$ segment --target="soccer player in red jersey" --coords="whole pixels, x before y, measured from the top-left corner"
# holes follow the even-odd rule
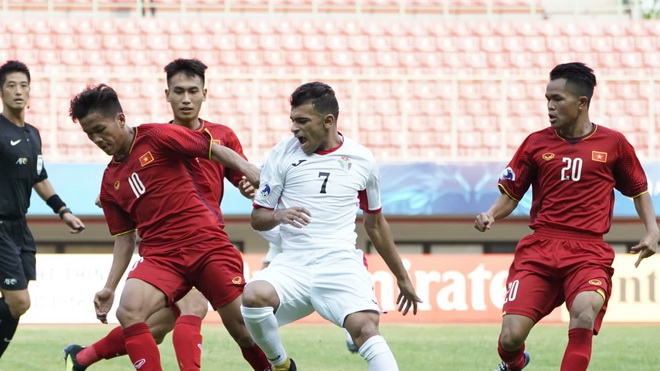
[[[209,130],[215,142],[232,149],[245,159],[241,143],[231,128],[218,124],[214,124],[199,118],[200,109],[206,98],[205,77],[207,66],[197,59],[177,59],[165,66],[168,87],[165,91],[166,100],[170,103],[174,118],[170,123],[198,131]],[[173,306],[162,309],[148,318],[146,322],[157,344],[161,343],[166,335],[174,329],[172,340],[177,345],[175,349],[180,368],[188,370],[199,369],[201,362],[201,323],[208,310],[208,300],[198,291],[193,289]],[[243,193],[242,173],[210,160],[195,158],[190,160],[190,168],[203,198],[218,216],[224,225],[220,206],[223,196],[224,182],[225,177]],[[81,371],[103,359],[109,359],[126,354],[121,325],[109,332],[105,337],[88,347],[72,344],[65,349],[65,358],[71,357],[74,371]],[[223,323],[239,345],[244,357],[256,371],[269,367],[269,363],[263,353],[249,337],[245,338],[242,330],[242,317],[232,318],[237,312],[233,310],[227,310],[223,312]],[[251,198],[250,194],[244,193],[247,198]]]
[[[632,251],[639,254],[635,267],[645,258],[655,253],[660,233],[656,222],[653,204],[647,189],[647,179],[633,148],[622,133],[591,123],[588,112],[596,82],[594,71],[582,63],[559,64],[551,71],[546,90],[547,105],[550,127],[530,134],[521,145],[502,174],[498,184],[502,194],[489,209],[476,217],[475,228],[482,232],[491,229],[494,222],[511,214],[530,186],[534,189],[529,225],[535,231],[518,242],[509,272],[498,350],[502,362],[496,370],[521,371],[531,360],[523,345],[534,324],[565,302],[570,313],[568,343],[561,365],[561,371],[579,371],[587,369],[591,357],[592,337],[599,331],[611,292],[614,251],[602,238],[608,232],[612,221],[615,189],[632,198],[646,232]]]
[[[251,183],[258,182],[259,170],[231,149],[213,143],[209,131],[192,131],[177,125],[147,124],[134,128],[127,125],[116,93],[106,84],[88,88],[71,101],[70,115],[96,145],[113,157],[104,174],[101,190],[101,201],[110,232],[116,237],[113,263],[105,287],[95,295],[95,304],[98,318],[104,322],[111,305],[116,287],[131,258],[135,246],[136,230],[139,230],[142,241],[139,246],[141,258],[130,271],[116,314],[122,326],[126,349],[134,365],[141,370],[161,370],[158,348],[145,322],[150,315],[180,299],[194,286],[206,296],[219,313],[227,310],[236,312],[244,284],[243,263],[240,254],[230,243],[217,214],[200,193],[190,167],[190,159],[207,157],[242,172]],[[244,339],[250,339],[241,323]]]

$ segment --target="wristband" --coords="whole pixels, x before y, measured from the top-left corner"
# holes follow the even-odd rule
[[[51,207],[51,208],[55,214],[59,213],[59,211],[62,207],[66,207],[66,205],[57,194],[55,194],[46,200],[46,204]]]
[[[66,207],[65,208],[61,210],[58,214],[59,214],[60,219],[63,219],[63,215],[66,213],[71,213],[72,215],[72,212],[70,208]]]

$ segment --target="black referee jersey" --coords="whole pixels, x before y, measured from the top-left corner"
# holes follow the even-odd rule
[[[41,150],[41,140],[39,132],[34,126],[25,123],[24,127],[19,127],[7,120],[4,116],[0,115],[0,219],[13,219],[22,218],[27,214],[33,185],[47,178],[47,173],[44,166]]]

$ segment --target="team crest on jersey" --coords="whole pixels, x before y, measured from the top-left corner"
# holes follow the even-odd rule
[[[148,152],[142,155],[139,160],[142,167],[143,167],[154,161],[154,158],[151,152],[149,150]]]
[[[606,163],[607,159],[607,152],[593,151],[592,152],[592,160],[594,161]]]
[[[214,143],[221,146],[223,145],[223,142],[219,139],[214,139],[213,138],[212,143]]]
[[[118,179],[116,182],[115,180],[114,187],[114,188],[116,191],[119,190],[120,186],[120,182]]]
[[[269,185],[267,184],[265,184],[262,188],[260,192],[261,196],[265,197],[269,195],[271,191],[271,189]]]
[[[233,278],[232,281],[233,284],[239,285],[241,284],[243,280],[241,276],[237,276]]]
[[[508,168],[504,169],[500,176],[500,180],[509,180],[514,181],[516,177],[515,173],[512,169],[511,167],[506,167]]]
[[[338,161],[342,169],[346,170],[350,170],[352,165],[350,160],[351,159],[346,156],[342,156]]]
[[[544,153],[543,155],[542,153],[542,158],[547,161],[548,161],[554,158],[555,156],[555,154],[553,153]]]
[[[589,284],[597,286],[601,286],[602,284],[603,283],[599,280],[597,279],[592,279],[588,281]]]

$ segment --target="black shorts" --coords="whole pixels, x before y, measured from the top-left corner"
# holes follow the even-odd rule
[[[0,219],[0,287],[4,290],[22,290],[27,289],[29,280],[36,280],[36,259],[35,255],[36,251],[35,242],[25,219],[13,220],[6,220]]]

